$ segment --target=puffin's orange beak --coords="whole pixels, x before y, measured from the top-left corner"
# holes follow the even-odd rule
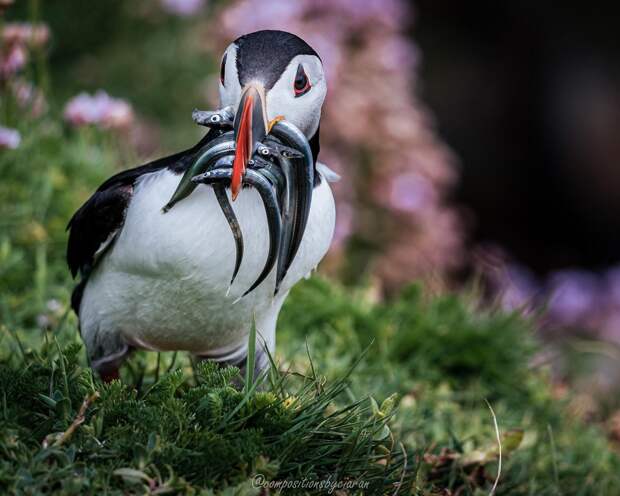
[[[264,89],[260,84],[250,83],[243,89],[238,109],[235,116],[234,127],[236,146],[231,182],[232,199],[235,200],[241,188],[243,179],[248,162],[252,156],[258,144],[267,134],[268,125],[266,115]]]

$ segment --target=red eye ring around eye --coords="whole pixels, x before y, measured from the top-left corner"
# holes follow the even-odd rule
[[[308,79],[306,79],[306,82],[303,88],[299,89],[296,87],[294,88],[295,94],[296,97],[300,96],[306,93],[310,90],[311,86],[311,85]]]
[[[306,93],[310,90],[311,86],[310,82],[306,74],[302,64],[299,64],[293,86],[294,88],[295,97],[301,96]]]

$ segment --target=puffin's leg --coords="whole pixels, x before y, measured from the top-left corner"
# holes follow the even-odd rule
[[[114,368],[116,369],[109,369],[108,371],[100,373],[101,378],[104,383],[109,383],[120,378],[119,368]]]
[[[269,367],[269,360],[265,349],[257,344],[255,355],[254,378],[256,378]],[[232,366],[236,367],[239,369],[241,377],[245,377],[247,365],[247,353],[246,355],[237,360],[229,361],[223,361],[217,362],[221,367]]]
[[[119,332],[112,330],[101,331],[99,328],[94,332],[89,332],[89,329],[80,329],[86,348],[87,356],[90,366],[101,378],[105,383],[119,378],[119,368],[131,353],[133,352],[134,348],[126,343]]]
[[[233,384],[240,389],[243,387],[243,377],[245,379],[247,363],[247,350],[243,355],[228,359],[221,359],[215,356],[209,355],[195,355],[198,360],[210,360],[214,362],[220,367],[224,368],[230,366],[236,367],[239,371],[239,375],[238,379],[233,379]],[[254,378],[258,377],[267,370],[270,364],[269,359],[264,347],[257,342],[255,355]]]

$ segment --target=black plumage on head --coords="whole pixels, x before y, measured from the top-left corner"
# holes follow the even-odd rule
[[[267,90],[271,89],[278,80],[292,59],[298,55],[312,55],[320,58],[315,50],[302,39],[291,33],[275,30],[263,30],[241,36],[233,42],[237,47],[236,62],[239,82],[242,86],[253,80],[260,80]]]

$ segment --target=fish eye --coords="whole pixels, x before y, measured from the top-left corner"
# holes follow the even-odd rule
[[[306,74],[302,64],[299,64],[297,70],[294,82],[294,87],[295,97],[301,96],[308,92],[311,88],[310,82]]]

